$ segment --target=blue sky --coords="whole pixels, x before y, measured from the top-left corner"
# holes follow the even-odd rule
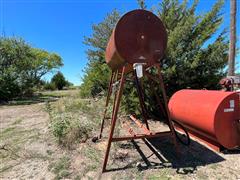
[[[34,47],[41,48],[51,52],[56,52],[63,58],[64,66],[60,69],[69,81],[78,86],[81,82],[81,77],[84,75],[83,70],[87,62],[86,51],[88,47],[82,43],[85,36],[90,36],[92,32],[91,28],[93,24],[101,22],[108,12],[116,8],[122,13],[138,8],[136,0],[65,0],[0,0],[0,31],[7,36],[18,36],[22,37]],[[224,22],[219,30],[229,26],[230,20],[230,4],[229,0],[226,0],[223,10],[224,16]],[[200,0],[197,10],[198,13],[209,11],[216,0]],[[238,0],[237,27],[237,37],[239,41],[239,30],[240,24],[239,19],[240,15],[239,11],[240,1]],[[162,0],[146,0],[149,9],[150,8]],[[45,77],[46,79],[50,79],[52,75],[50,74]],[[238,56],[237,60],[240,64],[240,56]]]

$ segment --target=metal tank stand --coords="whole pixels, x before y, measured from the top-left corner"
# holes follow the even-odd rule
[[[104,122],[106,117],[107,107],[108,107],[111,94],[114,94],[113,108],[112,112],[110,132],[109,133],[107,146],[105,155],[102,170],[102,172],[107,172],[106,168],[108,160],[110,150],[112,141],[113,142],[130,140],[139,139],[150,138],[166,136],[171,136],[173,140],[177,154],[178,152],[178,145],[176,141],[176,135],[173,128],[173,124],[170,115],[168,107],[168,102],[164,85],[161,73],[160,64],[155,64],[157,65],[153,66],[157,68],[157,76],[153,76],[145,69],[143,69],[143,72],[149,80],[159,82],[161,90],[164,103],[163,105],[166,112],[167,118],[166,120],[170,130],[162,132],[152,132],[148,125],[147,118],[148,120],[147,112],[144,101],[143,91],[135,70],[129,71],[129,66],[124,66],[120,71],[116,71],[112,72],[112,73],[108,89],[108,92],[105,106],[105,110],[103,116],[102,123],[100,131],[99,137],[101,139],[104,126]],[[129,116],[132,121],[141,129],[143,133],[137,135],[129,125],[126,126],[130,135],[121,137],[115,137],[113,136],[120,104],[121,98],[123,93],[124,83],[125,85],[127,75],[133,72],[133,76],[130,77],[134,79],[138,94],[141,111],[142,117],[143,115],[144,125],[142,122],[132,115]],[[116,92],[112,92],[115,85],[118,84],[119,86]],[[160,107],[161,111],[163,107]]]

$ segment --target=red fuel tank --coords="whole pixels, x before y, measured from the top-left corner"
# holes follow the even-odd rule
[[[167,44],[167,33],[165,28],[161,20],[155,15],[151,12],[145,10],[137,9],[139,10],[134,10],[127,13],[121,17],[113,31],[107,46],[105,55],[106,61],[110,68],[114,70],[119,68],[126,64],[143,63],[147,64],[145,66],[150,66],[160,61],[164,54]]]
[[[174,94],[171,98],[169,102],[169,107],[170,113],[172,118],[182,124],[193,133],[200,135],[200,137],[204,137],[221,145],[228,149],[231,149],[240,146],[240,131],[239,127],[240,123],[240,98],[238,93],[234,92],[229,92],[206,90],[180,90]]]

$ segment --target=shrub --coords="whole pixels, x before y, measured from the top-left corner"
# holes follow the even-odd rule
[[[57,139],[60,144],[66,147],[71,148],[75,144],[81,142],[85,142],[92,134],[93,130],[99,127],[100,123],[100,117],[103,110],[101,105],[102,100],[101,99],[98,107],[93,100],[88,100],[80,99],[76,97],[65,97],[52,104],[48,103],[46,105],[46,109],[50,116],[50,127],[53,134]]]
[[[50,82],[46,82],[44,85],[44,89],[47,90],[56,90],[56,88],[55,84]]]
[[[70,83],[68,82],[67,82],[64,76],[61,72],[56,72],[58,73],[54,75],[51,80],[51,83],[55,85],[55,86],[58,90],[62,90],[63,88],[64,87],[68,85]]]

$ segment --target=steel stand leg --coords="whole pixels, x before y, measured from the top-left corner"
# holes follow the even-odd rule
[[[146,109],[144,101],[144,98],[141,86],[138,79],[136,72],[136,70],[133,71],[136,85],[137,91],[139,97],[140,107],[141,105],[141,110],[143,117],[145,123],[148,130],[149,130],[149,126],[147,120],[147,116]]]
[[[164,117],[167,117],[166,113],[164,109],[160,100],[159,96],[158,96],[154,86],[155,85],[157,84],[152,81],[151,83],[150,81],[150,86],[152,90],[157,101],[158,105],[160,109],[160,112],[162,112]]]
[[[116,73],[117,75],[117,72],[114,72],[112,71],[110,82],[108,88],[107,98],[106,100],[105,109],[103,115],[102,124],[101,122],[101,127],[99,137],[100,140],[102,137],[102,133],[104,126],[105,118],[109,102],[112,91],[112,86],[115,76]]]
[[[162,92],[164,103],[165,108],[167,116],[167,120],[169,124],[169,127],[171,131],[174,143],[177,153],[179,153],[179,151],[178,144],[177,144],[175,131],[173,127],[172,121],[170,115],[169,109],[168,106],[168,102],[165,89],[162,76],[161,73],[161,69],[159,63],[157,66],[158,74],[160,85]]]
[[[124,83],[125,83],[124,74],[125,76],[125,67],[123,67],[122,73],[121,75],[120,86],[117,94],[116,101],[114,104],[114,111],[112,117],[111,129],[110,130],[108,142],[106,151],[103,164],[102,171],[103,172],[107,171],[106,170],[106,167],[109,155],[109,152],[111,147],[112,139],[113,135],[116,122],[117,118],[118,110],[119,110],[120,102],[122,96]]]

